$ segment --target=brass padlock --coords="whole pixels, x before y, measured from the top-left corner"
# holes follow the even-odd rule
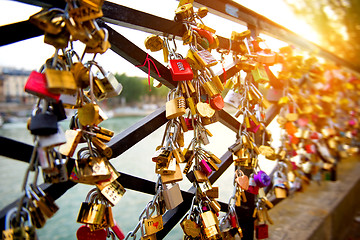
[[[168,95],[166,105],[166,117],[167,119],[171,119],[184,115],[186,112],[186,102],[184,97],[182,96],[177,95],[178,90],[177,89],[179,88],[175,88],[171,90]]]
[[[59,9],[53,8],[54,9],[47,10],[43,10],[31,16],[30,15],[29,22],[35,25],[42,30],[48,33],[53,34],[55,35],[60,33],[65,26],[65,23],[63,13],[64,12]]]
[[[217,64],[217,60],[212,56],[210,52],[204,49],[204,50],[197,51],[193,51],[194,56],[203,67],[211,67]]]
[[[178,7],[175,11],[175,17],[176,21],[183,21],[193,17],[194,13],[193,9],[193,5],[190,3],[183,5]]]
[[[78,215],[77,220],[78,223],[91,224],[102,224],[104,217],[106,205],[98,202],[98,199],[94,197],[96,197],[98,193],[96,188],[90,190],[85,200],[85,202],[82,202]]]
[[[77,90],[77,87],[73,74],[69,71],[46,68],[45,71],[46,78],[47,82],[47,86],[50,92],[61,94],[61,93],[66,94],[75,94]]]
[[[146,209],[146,216],[143,220],[143,223],[145,228],[145,232],[147,236],[152,235],[158,232],[163,229],[163,221],[162,216],[159,211],[160,209],[155,205],[154,204],[153,208],[156,208],[156,215],[154,216],[150,216],[150,206],[148,205]]]
[[[96,92],[94,91],[94,95],[97,96],[97,99],[100,100],[107,98],[118,96],[121,92],[123,88],[121,83],[119,83],[115,76],[111,73],[110,72],[106,72],[101,66],[96,63],[92,63],[98,67],[100,71],[97,75],[94,82],[97,87],[93,90],[97,89],[101,92]]]
[[[76,148],[80,141],[82,136],[82,132],[78,129],[79,130],[74,130],[68,129],[70,130],[66,130],[65,133],[66,143],[60,146],[59,148],[59,152],[64,155],[70,157],[72,157],[76,149]]]
[[[84,126],[92,125],[96,125],[96,123],[100,121],[101,117],[100,116],[100,109],[99,105],[92,103],[87,103],[79,108],[78,111],[78,118],[81,125]]]

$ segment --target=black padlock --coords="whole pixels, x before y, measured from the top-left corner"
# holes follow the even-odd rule
[[[64,106],[63,105],[61,100],[57,101],[59,102],[55,102],[51,103],[52,109],[52,111],[57,118],[57,121],[61,121],[66,119],[67,118]]]
[[[51,112],[47,112],[43,113],[40,111],[35,114],[35,115],[31,116],[31,120],[29,125],[29,129],[31,133],[31,134],[36,135],[42,136],[46,136],[57,133],[58,129],[57,116]]]

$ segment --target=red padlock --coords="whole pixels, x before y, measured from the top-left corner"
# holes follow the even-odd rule
[[[256,226],[256,238],[259,239],[265,239],[269,237],[268,230],[268,225],[266,224],[261,224]]]
[[[169,62],[169,66],[173,81],[181,81],[192,80],[193,78],[193,73],[189,63],[188,63],[186,59],[170,59]]]
[[[194,130],[192,123],[192,119],[190,118],[184,118],[186,125],[189,131],[190,130]],[[194,118],[194,125],[196,125],[196,121]]]
[[[236,215],[235,214],[231,214],[229,215],[230,221],[232,228],[238,228],[238,223],[236,217]]]
[[[105,229],[95,230],[97,231],[91,231],[89,226],[85,225],[83,225],[77,230],[76,235],[77,239],[80,240],[106,240],[107,238],[107,233]]]
[[[116,220],[112,220],[114,221],[114,226],[111,227],[112,231],[114,232],[118,239],[122,240],[126,237],[125,236],[123,232],[119,226],[115,221]]]
[[[222,109],[223,109],[224,105],[224,101],[221,95],[219,94],[216,95],[210,98],[210,105],[213,109],[218,111]]]
[[[53,101],[58,102],[60,97],[60,94],[55,94],[48,91],[47,87],[47,83],[46,79],[45,74],[34,71],[32,71],[29,76],[24,88],[25,92],[35,95],[41,98],[44,98],[50,101]]]

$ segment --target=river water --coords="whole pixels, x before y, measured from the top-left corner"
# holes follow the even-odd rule
[[[93,186],[81,184],[77,184],[55,202],[60,208],[58,212],[50,219],[48,219],[44,227],[37,230],[38,235],[40,239],[51,239],[55,240],[70,239],[76,239],[76,231],[82,225],[76,222],[76,221],[81,202],[83,202],[88,192]],[[164,130],[163,126],[138,143],[132,148],[128,150],[117,158],[111,160],[112,164],[118,171],[122,172],[153,181],[156,181],[155,164],[151,161],[151,157],[155,151],[156,146],[160,145]],[[0,174],[0,200],[0,209],[1,209],[21,196],[21,186],[25,172],[27,167],[26,163],[21,162],[0,156],[1,163]],[[145,194],[131,190],[127,190],[125,194],[118,204],[113,209],[113,214],[116,221],[123,230],[125,234],[133,229],[138,222],[138,217],[148,202],[152,199],[151,195]],[[235,133],[225,127],[219,123],[217,123],[206,126],[214,136],[210,138],[210,144],[203,147],[220,157],[235,141]],[[32,137],[30,133],[26,128],[26,123],[9,123],[0,128],[0,135],[30,144],[32,144]],[[116,135],[138,121],[143,117],[121,117],[117,118],[111,118],[101,123],[100,126],[113,130]],[[220,194],[219,200],[227,202],[232,192],[233,187],[232,183],[233,179],[233,167],[230,167],[219,179],[213,186],[219,186]],[[182,230],[178,224],[169,234],[165,239],[182,239]],[[191,186],[185,175],[183,181],[179,182],[182,190],[188,190]],[[185,144],[189,143],[192,137],[192,131],[185,134]],[[63,130],[68,129],[68,121],[66,120],[60,123]],[[38,181],[39,184],[43,182],[41,175]],[[32,176],[31,174],[28,181],[32,181]],[[19,151],[17,148],[13,151]]]

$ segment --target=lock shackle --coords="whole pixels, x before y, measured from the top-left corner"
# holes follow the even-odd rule
[[[22,226],[32,227],[31,218],[29,211],[26,208],[22,207],[21,208],[19,213],[17,212],[19,211],[18,207],[14,207],[7,212],[5,219],[5,229],[13,229],[11,228],[15,225],[12,224],[19,224],[19,226],[25,223],[26,224]],[[19,222],[13,223],[14,218],[15,220],[18,213],[20,218],[19,217]]]
[[[94,188],[90,190],[87,195],[85,199],[85,202],[90,202],[92,197],[92,195],[97,194],[98,194],[98,192],[97,188]]]

